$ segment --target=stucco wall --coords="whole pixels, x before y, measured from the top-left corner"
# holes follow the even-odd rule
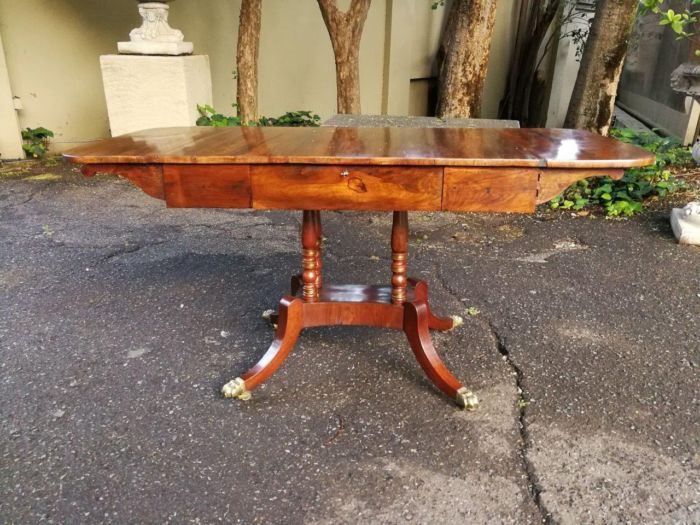
[[[11,87],[14,95],[20,97],[24,109],[18,115],[22,127],[46,126],[56,132],[56,142],[78,142],[108,135],[108,126],[99,66],[99,55],[114,51],[114,43],[122,32],[123,21],[134,17],[130,14],[134,7],[131,2],[99,2],[79,0],[0,0],[0,32],[3,36]]]
[[[45,126],[57,133],[54,150],[64,149],[76,143],[108,136],[109,131],[98,56],[116,52],[116,41],[127,39],[129,31],[139,23],[134,1],[56,0],[0,0],[0,32],[3,36],[12,93],[21,98],[24,109],[18,114],[21,127]],[[335,109],[335,78],[333,52],[316,0],[264,0],[263,7],[259,75],[260,113],[274,116],[289,110],[310,109],[327,118]],[[434,56],[446,8],[431,10],[429,0],[374,0],[365,25],[360,52],[362,109],[364,113],[406,114],[423,111],[426,105],[409,98],[425,97],[426,89],[411,89],[411,79],[434,75]],[[221,112],[232,113],[231,103],[235,101],[235,56],[240,0],[191,1],[179,0],[171,3],[171,24],[184,32],[187,40],[195,43],[195,53],[210,55],[214,104]],[[512,47],[518,0],[500,0],[484,99],[484,117],[495,117],[505,83]]]
[[[0,34],[0,159],[10,159],[21,158],[23,154],[21,136],[9,81],[9,76],[5,59],[4,50],[1,33]]]

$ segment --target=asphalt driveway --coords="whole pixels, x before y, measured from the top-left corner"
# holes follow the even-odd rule
[[[218,388],[257,360],[273,336],[261,312],[274,307],[301,263],[297,243],[300,213],[216,210],[170,210],[117,177],[82,178],[71,166],[4,164],[0,186],[0,521],[8,523],[213,523],[540,523],[700,523],[700,248],[677,246],[662,211],[624,222],[543,212],[535,216],[412,214],[410,273],[430,281],[433,307],[440,314],[463,314],[465,325],[452,332],[434,335],[437,348],[452,371],[478,393],[483,405],[477,412],[462,412],[441,395],[423,375],[402,334],[369,328],[326,328],[306,331],[284,367],[246,402],[221,399]],[[388,280],[390,214],[325,213],[326,281],[382,283]]]

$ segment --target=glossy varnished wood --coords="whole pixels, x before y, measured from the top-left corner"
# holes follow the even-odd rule
[[[443,191],[443,210],[459,212],[497,212],[501,211],[529,213],[534,211],[539,173],[539,169],[525,168],[514,170],[510,168],[445,168]]]
[[[303,327],[303,310],[304,304],[301,299],[287,296],[281,299],[278,312],[278,324],[274,340],[265,354],[254,366],[241,376],[248,390],[254,389],[271,376],[281,365],[292,350]]]
[[[409,300],[425,302],[428,316],[429,328],[433,330],[445,331],[454,328],[454,319],[450,317],[445,318],[436,316],[430,307],[428,297],[428,286],[426,282],[409,278],[408,281],[413,292],[413,296]]]
[[[406,300],[408,283],[407,270],[408,248],[408,238],[409,234],[408,225],[408,216],[407,212],[401,211],[394,211],[393,216],[391,244],[392,252],[392,262],[391,266],[392,274],[392,303],[402,305]]]
[[[93,176],[99,173],[107,173],[121,176],[129,180],[147,194],[152,197],[159,199],[164,199],[163,174],[163,168],[161,165],[145,164],[135,164],[131,165],[117,164],[100,164],[96,165],[84,165],[80,171],[87,176]]]
[[[616,180],[620,179],[625,174],[623,169],[554,169],[540,170],[539,175],[536,202],[538,204],[547,202],[560,194],[568,187],[578,181],[590,177],[598,177],[607,176]]]
[[[315,216],[316,212],[309,210],[304,210],[302,224],[302,281],[303,297],[306,302],[317,301],[319,293],[319,283],[320,239]]]
[[[314,166],[294,165],[283,166],[273,165],[251,165],[252,205],[258,209],[285,209],[294,208],[314,210],[369,210],[382,211],[405,210],[439,210],[441,206],[442,180],[442,169],[433,167],[386,167],[343,165]]]
[[[404,309],[404,330],[417,360],[431,381],[450,398],[455,399],[457,393],[463,386],[447,368],[438,355],[433,345],[429,330],[429,311],[427,305],[424,301],[406,302]]]
[[[372,285],[330,285],[323,287],[311,301],[306,300],[306,292],[300,290],[300,295],[296,297],[285,296],[280,303],[279,312],[275,319],[278,324],[273,342],[263,356],[254,366],[241,376],[246,392],[255,389],[278,369],[290,353],[302,329],[324,326],[341,325],[370,326],[401,330],[405,332],[417,360],[432,382],[443,392],[453,399],[463,386],[449,371],[439,357],[434,347],[428,329],[449,330],[453,325],[452,319],[445,319],[434,316],[427,303],[428,286],[422,281],[410,279],[405,301],[399,304],[393,301],[393,287]]]
[[[642,149],[585,131],[557,129],[534,129],[402,128],[237,128],[186,127],[147,130],[81,146],[65,154],[72,161],[83,164],[104,164],[125,163],[148,164],[292,164],[475,166],[545,167],[556,168],[626,168],[647,165],[653,161],[652,155]]]
[[[536,203],[547,201],[581,178],[604,175],[620,178],[625,168],[652,164],[653,156],[638,148],[586,132],[571,130],[408,128],[175,128],[146,131],[82,146],[66,154],[71,161],[84,164],[83,173],[107,172],[123,175],[153,197],[164,199],[170,207],[278,208],[304,210],[302,228],[302,273],[292,279],[292,295],[283,297],[275,320],[279,323],[273,342],[256,366],[226,385],[223,394],[244,399],[282,364],[304,328],[329,325],[366,325],[404,330],[418,362],[435,385],[464,408],[475,408],[477,400],[448,370],[433,348],[429,329],[449,330],[455,321],[435,316],[429,307],[427,284],[407,278],[408,226],[406,210],[508,212],[532,212]],[[391,286],[341,286],[324,283],[321,274],[321,210],[393,210]]]
[[[168,207],[179,208],[251,208],[251,195],[250,172],[248,165],[177,165],[165,164],[163,168],[164,195]]]
[[[623,168],[653,163],[653,155],[636,147],[583,131],[554,129],[378,128],[208,128],[194,127],[149,130],[82,146],[66,154],[71,161],[85,164],[85,173],[100,171],[120,174],[131,180],[152,197],[165,198],[169,207],[206,207],[326,210],[530,212],[536,204],[547,201],[581,178],[600,175],[621,176]]]

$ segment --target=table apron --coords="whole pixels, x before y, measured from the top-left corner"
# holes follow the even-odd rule
[[[500,167],[473,167],[367,166],[271,164],[247,165],[225,164],[174,164],[130,165],[105,164],[84,166],[83,171],[87,176],[100,171],[122,175],[153,197],[165,200],[169,208],[238,208],[310,210],[494,212],[532,213],[537,205],[548,201],[577,181],[587,177],[608,176],[616,180],[623,176],[624,170],[614,168],[578,169]]]

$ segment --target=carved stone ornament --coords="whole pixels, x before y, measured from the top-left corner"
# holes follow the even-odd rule
[[[670,83],[673,90],[687,95],[697,97],[700,93],[700,64],[692,63],[683,63],[674,70],[671,75],[671,81]]]
[[[683,208],[673,208],[671,214],[671,223],[674,234],[680,244],[685,244],[700,245],[700,201],[695,201],[688,204]]]
[[[192,54],[194,45],[190,42],[184,42],[184,36],[181,31],[170,27],[168,23],[169,6],[164,2],[139,2],[139,13],[142,18],[142,25],[130,31],[130,42],[118,42],[118,49],[120,53],[131,54],[156,55],[175,55]]]

